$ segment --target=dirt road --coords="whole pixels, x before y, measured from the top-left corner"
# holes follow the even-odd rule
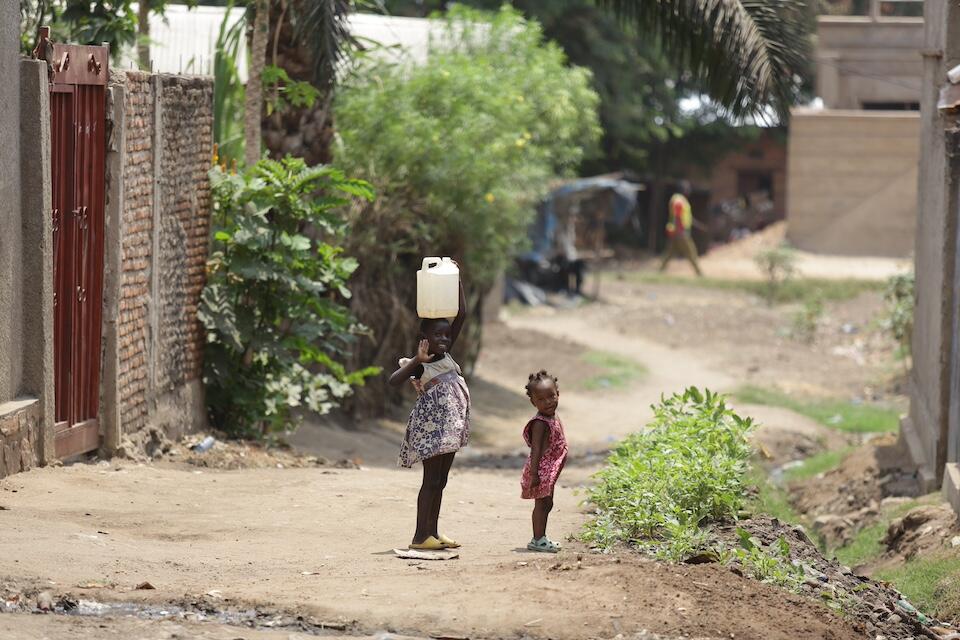
[[[573,540],[587,518],[577,493],[597,466],[597,458],[588,456],[643,425],[651,404],[662,394],[693,384],[724,390],[736,385],[738,378],[691,349],[663,346],[617,328],[615,315],[598,307],[558,316],[527,315],[493,330],[473,385],[476,413],[474,445],[462,453],[445,496],[443,530],[465,544],[459,559],[443,562],[400,560],[391,551],[409,541],[420,474],[392,466],[401,425],[384,422],[373,435],[313,425],[297,436],[302,445],[333,457],[354,454],[364,458],[363,469],[257,469],[218,471],[170,463],[139,465],[127,461],[36,470],[0,481],[0,595],[34,598],[37,591],[128,607],[95,617],[0,615],[0,638],[244,638],[299,637],[303,629],[281,625],[281,632],[262,626],[281,613],[319,634],[324,627],[346,635],[496,638],[610,638],[650,632],[668,637],[787,639],[860,638],[862,634],[820,605],[736,575],[717,565],[679,567],[653,562],[630,552],[594,555]],[[560,372],[561,408],[578,459],[564,473],[549,531],[567,547],[556,557],[528,553],[530,505],[518,498],[519,430],[532,411],[521,391],[527,372],[542,367]],[[583,386],[591,370],[580,355],[599,348],[641,362],[648,373],[626,387],[599,392]],[[796,432],[818,440],[824,428],[788,412],[767,410],[773,439]],[[155,589],[137,590],[146,581]]]

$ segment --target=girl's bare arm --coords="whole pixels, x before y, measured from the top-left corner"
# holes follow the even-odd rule
[[[465,292],[462,279],[461,278],[459,289],[459,308],[458,313],[451,326],[451,346],[456,343],[461,331],[466,318],[466,303]]]
[[[430,360],[430,356],[428,352],[428,340],[421,340],[418,346],[417,354],[390,376],[389,383],[393,386],[400,386],[411,377],[421,378],[423,372],[423,368],[422,363]]]
[[[533,420],[531,426],[531,459],[530,463],[531,475],[531,486],[534,487],[540,484],[539,470],[540,462],[548,440],[548,429],[546,424],[540,420]]]

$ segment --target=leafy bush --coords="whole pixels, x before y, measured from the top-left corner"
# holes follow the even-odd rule
[[[913,272],[892,276],[887,282],[884,297],[888,304],[887,315],[884,321],[884,325],[897,342],[901,356],[907,358],[911,355],[911,346],[915,300],[915,276]]]
[[[746,438],[753,427],[751,418],[742,418],[727,408],[724,396],[690,387],[682,394],[676,394],[654,407],[654,417],[646,430],[629,436],[612,453],[605,468],[597,474],[597,485],[589,492],[589,501],[596,506],[596,518],[587,525],[584,538],[604,548],[618,542],[626,542],[650,550],[667,559],[680,560],[705,547],[707,542],[706,523],[738,515],[744,500],[744,478],[748,469],[751,450]]]
[[[525,241],[536,203],[558,177],[573,173],[586,150],[600,136],[596,113],[598,100],[585,69],[568,66],[560,48],[544,40],[540,26],[507,6],[495,15],[457,7],[435,22],[428,60],[417,66],[374,62],[351,75],[338,90],[336,105],[338,140],[333,154],[346,172],[371,182],[378,194],[377,200],[354,212],[363,222],[352,227],[348,247],[349,254],[365,257],[355,280],[357,315],[374,330],[379,344],[359,353],[359,358],[386,366],[411,349],[415,331],[415,271],[425,255],[455,255],[464,269],[470,311],[478,316],[480,299]],[[470,322],[460,349],[477,350],[481,322]],[[370,410],[382,409],[383,394],[368,397]]]
[[[764,295],[769,305],[776,302],[784,285],[796,275],[796,256],[793,250],[787,245],[782,245],[777,247],[764,250],[758,253],[754,258],[755,262],[762,272],[765,278]]]
[[[204,380],[211,423],[234,436],[259,437],[291,426],[291,409],[302,405],[317,413],[329,412],[376,368],[349,372],[339,361],[361,330],[342,303],[351,296],[345,282],[357,267],[357,260],[342,255],[342,249],[329,243],[340,239],[344,224],[332,211],[354,198],[372,199],[369,184],[348,178],[332,167],[308,167],[301,159],[287,158],[281,162],[265,160],[237,175],[215,167],[210,172],[214,201],[214,241],[199,316],[207,331]]]

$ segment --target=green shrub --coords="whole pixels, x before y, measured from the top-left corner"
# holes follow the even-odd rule
[[[794,277],[797,271],[795,252],[787,245],[780,246],[761,251],[753,259],[765,277],[764,295],[770,305],[776,302],[784,285]]]
[[[654,417],[646,430],[630,435],[612,453],[605,468],[597,474],[597,485],[589,492],[589,500],[596,508],[596,516],[587,526],[584,536],[586,540],[604,548],[618,542],[625,542],[649,549],[668,559],[679,560],[706,546],[707,534],[704,526],[713,521],[736,516],[744,501],[744,478],[748,469],[751,450],[747,437],[754,425],[750,418],[742,418],[727,408],[724,396],[690,387],[682,394],[676,394],[653,407]]]
[[[214,241],[199,316],[207,331],[204,378],[209,415],[214,426],[234,436],[260,437],[292,426],[291,409],[301,406],[322,414],[332,409],[358,384],[377,370],[367,369],[348,373],[339,361],[360,331],[342,302],[351,296],[345,282],[358,265],[355,259],[342,256],[342,249],[331,243],[342,237],[343,222],[331,211],[353,198],[372,199],[371,188],[364,182],[346,179],[340,171],[329,167],[308,167],[301,159],[287,158],[280,162],[265,159],[240,174],[227,173],[215,167],[210,172],[214,203]]]
[[[471,318],[455,354],[467,368],[479,344],[480,300],[526,240],[537,202],[559,177],[573,175],[587,148],[598,139],[597,96],[590,86],[590,72],[567,64],[561,48],[545,40],[540,26],[507,6],[494,15],[458,7],[436,21],[428,59],[421,65],[403,65],[372,62],[351,75],[338,90],[335,107],[338,137],[334,153],[342,169],[373,184],[378,200],[354,212],[355,219],[347,247],[350,254],[364,257],[354,281],[357,316],[375,332],[378,341],[357,353],[361,361],[391,366],[400,354],[410,352],[416,331],[414,274],[424,256],[447,255],[456,257],[463,268]],[[364,410],[383,410],[384,394],[378,391],[364,396]]]
[[[824,306],[822,298],[815,296],[805,301],[802,307],[798,310],[794,316],[791,331],[792,336],[796,339],[809,344],[813,342],[820,324],[824,311]]]
[[[888,306],[884,325],[899,346],[899,353],[902,357],[909,358],[911,354],[911,346],[915,300],[915,275],[911,272],[893,276],[887,282],[884,296]]]

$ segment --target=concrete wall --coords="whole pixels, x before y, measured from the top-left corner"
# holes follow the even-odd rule
[[[917,464],[924,489],[932,489],[941,483],[956,508],[960,511],[960,478],[956,465],[960,457],[958,446],[960,431],[960,359],[957,336],[960,331],[960,316],[956,302],[960,298],[958,216],[960,205],[960,140],[958,115],[937,109],[939,89],[946,81],[946,70],[960,63],[960,6],[949,0],[927,0],[924,7],[926,19],[922,107],[922,129],[919,183],[919,214],[916,236],[916,260],[917,294],[912,347],[913,363],[910,379],[910,412],[901,427],[901,436],[908,444],[913,463]]]
[[[919,102],[921,93],[922,63],[920,55],[924,39],[924,19],[906,18],[823,16],[818,19],[817,34],[817,95],[823,99],[825,107],[839,109],[862,109],[865,102]]]
[[[0,66],[5,70],[0,88],[0,257],[0,477],[31,468],[53,457],[52,267],[52,233],[50,217],[49,113],[46,71],[43,63],[19,60],[18,13],[14,3],[1,3],[0,8]]]
[[[171,439],[205,424],[201,374],[204,335],[196,315],[205,278],[211,199],[207,174],[212,156],[212,78],[118,72],[111,75],[113,133],[108,160],[109,174],[118,176],[107,188],[112,197],[106,216],[118,229],[115,255],[107,255],[105,330],[104,437],[107,450],[115,450],[125,438],[136,440],[151,430],[161,429]]]
[[[0,84],[0,204],[0,246],[0,402],[12,400],[19,394],[22,362],[18,346],[22,323],[22,301],[21,294],[22,272],[21,260],[22,250],[21,224],[20,125],[20,80],[17,68],[19,45],[19,16],[17,6],[11,2],[1,2],[0,7],[0,63],[4,67],[3,80]]]
[[[920,117],[914,112],[813,111],[799,110],[793,114],[788,150],[787,205],[789,242],[801,249],[825,254],[906,257],[913,251],[917,203],[917,170],[919,155]]]

